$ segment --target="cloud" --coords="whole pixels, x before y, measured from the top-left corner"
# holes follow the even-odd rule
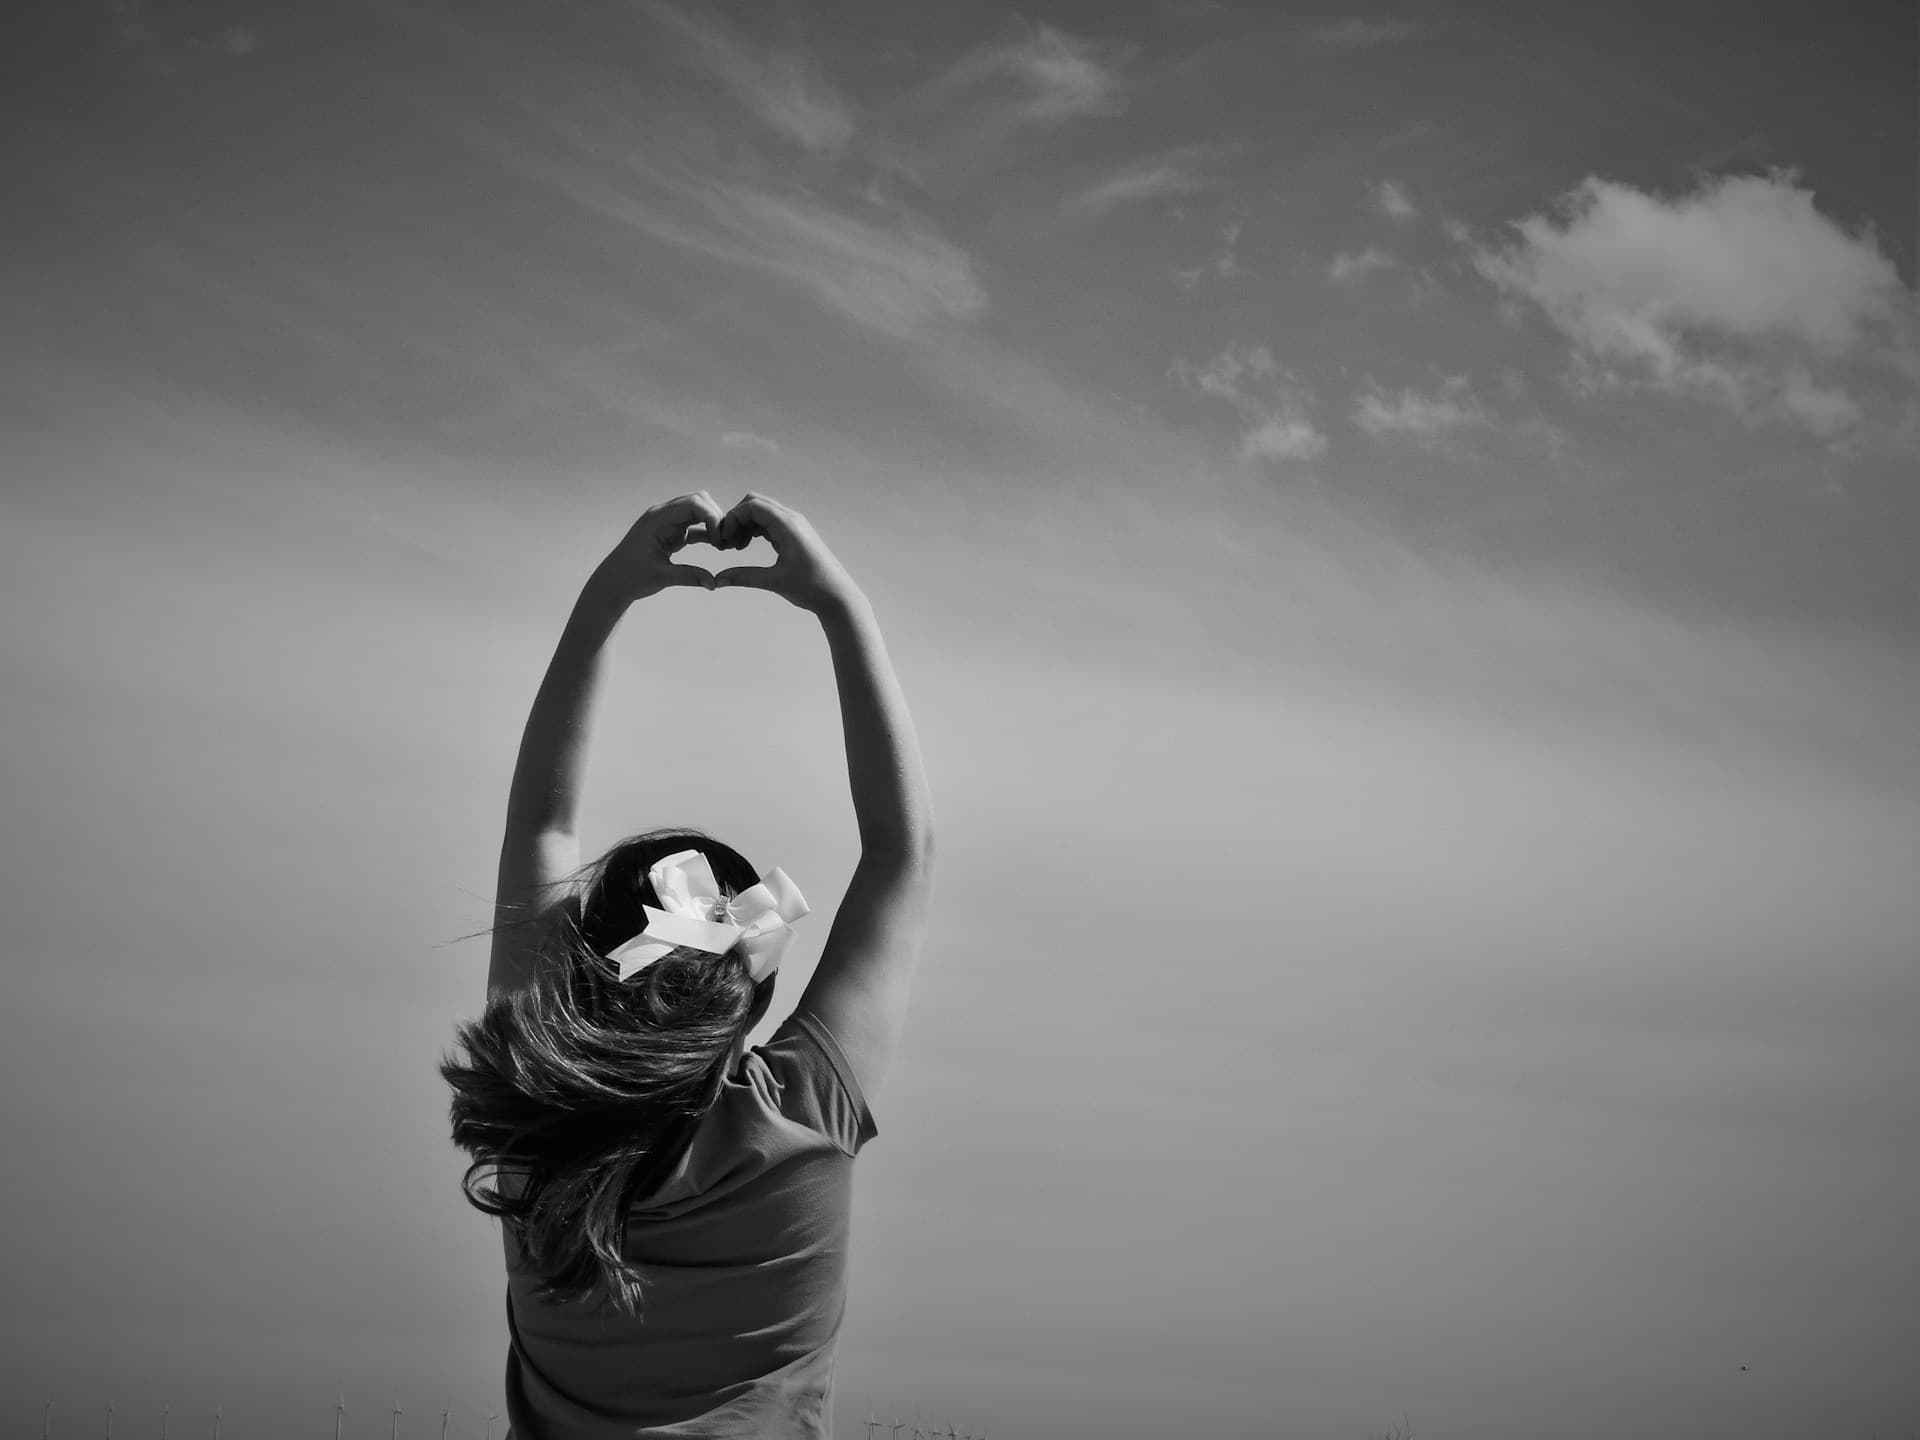
[[[1371,274],[1396,267],[1397,261],[1375,246],[1369,245],[1360,251],[1337,253],[1329,263],[1327,274],[1330,281],[1336,284],[1355,285],[1361,283]]]
[[[877,206],[842,184],[808,184],[813,167],[795,167],[791,153],[776,153],[761,129],[711,125],[700,103],[748,96],[780,141],[829,146],[842,134],[842,106],[823,85],[787,81],[810,73],[803,62],[761,61],[735,34],[666,6],[650,4],[646,13],[668,28],[702,67],[740,81],[691,93],[658,82],[632,83],[614,59],[584,73],[601,83],[535,91],[523,56],[502,49],[478,51],[497,71],[496,85],[511,104],[444,113],[441,121],[496,163],[558,191],[580,207],[645,239],[773,279],[857,325],[895,336],[979,313],[988,302],[970,254],[902,205]],[[462,32],[446,21],[449,44]],[[517,116],[520,123],[503,124],[501,111]]]
[[[1210,276],[1225,281],[1239,279],[1250,273],[1237,259],[1237,248],[1243,229],[1243,221],[1236,219],[1225,224],[1220,231],[1222,247],[1216,254],[1192,267],[1176,268],[1173,273],[1176,283],[1184,289],[1191,289],[1202,279]]]
[[[1272,461],[1314,459],[1325,453],[1328,445],[1324,436],[1301,411],[1269,415],[1243,434],[1239,453],[1245,458]]]
[[[1419,28],[1414,22],[1392,19],[1370,19],[1362,17],[1349,17],[1310,25],[1300,31],[1302,40],[1316,48],[1335,51],[1352,51],[1405,41],[1417,33]]]
[[[877,223],[847,215],[807,196],[740,183],[715,182],[701,189],[669,182],[663,195],[646,196],[575,173],[555,179],[578,203],[657,240],[770,275],[806,292],[825,307],[862,326],[892,334],[907,334],[932,321],[969,318],[985,306],[987,298],[966,251],[907,218]]]
[[[531,152],[493,134],[493,153],[568,194],[578,204],[651,239],[778,278],[855,323],[891,334],[907,334],[932,321],[969,317],[984,308],[986,298],[969,253],[902,211],[874,219],[848,213],[804,189],[689,170],[669,146],[650,146],[644,132],[625,144],[626,136],[603,134],[556,113],[546,117],[571,148],[564,158]]]
[[[243,25],[229,25],[217,31],[187,33],[178,20],[158,28],[153,24],[143,0],[113,0],[107,7],[113,39],[122,49],[140,57],[150,73],[167,77],[212,58],[239,61],[263,47],[261,32]]]
[[[767,455],[781,454],[781,447],[774,441],[751,431],[729,430],[720,435],[718,443],[723,448],[740,452]]]
[[[1513,224],[1519,239],[1503,247],[1472,247],[1473,265],[1511,302],[1533,305],[1571,342],[1574,384],[1583,391],[1652,387],[1712,401],[1752,421],[1786,421],[1822,439],[1836,439],[1861,420],[1865,411],[1847,378],[1865,384],[1862,366],[1913,374],[1914,301],[1871,233],[1852,234],[1821,212],[1789,173],[1710,179],[1692,193],[1669,199],[1591,176],[1562,199],[1556,215],[1531,215]]]
[[[1387,217],[1397,222],[1403,222],[1413,219],[1417,214],[1417,208],[1403,185],[1390,178],[1379,181],[1369,188],[1376,204]]]
[[[1244,423],[1239,450],[1243,458],[1271,461],[1315,459],[1326,452],[1327,440],[1308,415],[1313,398],[1310,390],[1279,364],[1265,345],[1231,345],[1202,365],[1177,358],[1172,368],[1173,376],[1194,394],[1227,401],[1241,416]]]
[[[1371,383],[1358,395],[1352,415],[1354,426],[1372,436],[1401,435],[1429,444],[1461,429],[1489,424],[1489,417],[1465,376],[1443,377],[1437,386],[1425,394],[1411,387],[1391,392]]]
[[[778,135],[811,151],[832,153],[844,147],[855,130],[853,110],[802,56],[757,54],[738,33],[708,12],[691,13],[661,3],[642,3],[641,11],[675,36],[690,61],[720,81],[749,112]]]
[[[1480,269],[1504,288],[1534,300],[1572,337],[1596,350],[1634,354],[1692,327],[1748,339],[1783,337],[1830,356],[1858,345],[1876,313],[1899,295],[1898,274],[1871,236],[1852,236],[1814,208],[1812,193],[1775,177],[1726,177],[1671,202],[1624,185],[1590,178],[1565,199],[1563,223],[1535,215],[1516,223],[1522,240],[1504,252],[1481,252]]]
[[[1858,425],[1863,417],[1860,406],[1844,391],[1816,383],[1804,368],[1796,368],[1788,374],[1779,394],[1779,404],[1791,418],[1813,434],[1823,439],[1837,438]]]
[[[1004,38],[986,44],[964,56],[934,84],[933,92],[941,98],[970,99],[984,107],[1000,128],[1049,125],[1081,117],[1117,114],[1126,105],[1127,87],[1124,71],[1135,50],[1122,42],[1077,38],[1044,23],[1019,20]]]
[[[1250,397],[1249,386],[1273,379],[1280,374],[1280,369],[1270,350],[1264,345],[1230,346],[1203,365],[1195,365],[1183,359],[1176,359],[1173,369],[1176,378],[1196,393],[1244,404]]]
[[[1231,148],[1219,145],[1189,145],[1166,150],[1130,162],[1068,197],[1060,207],[1064,218],[1075,220],[1094,219],[1122,206],[1202,190],[1218,185],[1220,179],[1207,168]]]
[[[930,230],[904,219],[878,224],[851,217],[800,194],[788,194],[745,185],[715,186],[713,216],[738,239],[740,258],[806,288],[827,305],[865,326],[899,333],[932,319],[969,317],[985,306],[986,298],[967,253]]]

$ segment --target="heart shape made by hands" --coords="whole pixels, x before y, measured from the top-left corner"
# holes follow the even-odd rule
[[[778,553],[764,537],[754,536],[741,539],[737,544],[727,545],[699,537],[689,540],[673,557],[676,563],[694,565],[714,573],[726,568],[764,567],[777,561]],[[726,552],[724,556],[698,553],[703,550],[713,552]]]

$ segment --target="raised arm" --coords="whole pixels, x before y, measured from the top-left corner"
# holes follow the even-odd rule
[[[580,866],[577,821],[595,711],[613,633],[629,605],[672,585],[712,585],[708,571],[672,562],[673,553],[692,541],[706,539],[722,515],[711,497],[704,492],[676,498],[646,511],[592,574],[575,603],[535,699],[523,735],[510,788],[496,890],[495,927],[489,970],[488,991],[523,984],[532,974],[539,921],[561,897],[554,887]]]
[[[862,852],[801,1007],[820,1017],[841,1044],[870,1098],[881,1086],[901,1037],[923,936],[931,890],[933,840],[930,795],[912,721],[869,601],[803,516],[762,496],[749,495],[719,523],[715,544],[733,549],[759,534],[770,540],[778,556],[773,566],[728,569],[716,576],[716,587],[750,587],[771,590],[818,617],[828,642],[839,696],[851,793]]]

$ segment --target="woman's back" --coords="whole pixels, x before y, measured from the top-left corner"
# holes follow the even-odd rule
[[[930,896],[933,840],[926,780],[910,718],[868,601],[802,515],[755,494],[723,514],[704,491],[649,508],[587,582],[563,632],[523,732],[502,841],[486,1011],[459,1031],[462,1055],[446,1059],[454,1142],[473,1157],[463,1184],[471,1204],[503,1220],[511,1345],[505,1385],[513,1440],[744,1436],[824,1440],[830,1435],[833,1353],[845,1308],[853,1158],[876,1131],[868,1106],[897,1052]],[[835,672],[860,854],[795,1015],[757,1052],[744,1045],[772,1000],[782,952],[808,905],[782,869],[759,872],[732,848],[688,828],[656,829],[618,843],[591,867],[579,867],[578,808],[591,716],[611,633],[628,607],[671,586],[768,591],[816,616]],[[672,560],[689,542],[739,549],[759,537],[774,545],[775,564],[710,573]],[[677,695],[669,655],[657,698]]]
[[[632,1317],[601,1301],[554,1305],[540,1300],[510,1226],[503,1228],[509,1283],[508,1416],[517,1440],[570,1440],[620,1431],[679,1436],[829,1437],[833,1352],[844,1311],[854,1155],[877,1131],[859,1085],[831,1033],[814,1016],[796,1012],[765,1046],[749,1051],[664,1181],[634,1204],[627,1224],[626,1257],[645,1272],[642,1309]]]

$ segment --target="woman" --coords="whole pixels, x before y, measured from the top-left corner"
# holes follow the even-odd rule
[[[504,1220],[510,1346],[505,1388],[512,1440],[584,1440],[588,1437],[830,1437],[832,1360],[844,1308],[853,1158],[876,1131],[870,1107],[899,1043],[929,902],[932,842],[928,790],[911,721],[868,601],[802,515],[753,493],[723,515],[705,491],[650,508],[587,581],[529,716],[508,801],[486,1009],[441,1068],[453,1089],[453,1140],[474,1158],[463,1183],[471,1204]],[[748,1051],[745,1038],[772,1002],[781,948],[808,906],[782,869],[759,874],[739,853],[695,830],[655,831],[626,840],[582,869],[575,835],[579,792],[607,641],[628,606],[677,585],[768,590],[819,618],[835,670],[861,854],[813,975],[791,1016],[765,1045]],[[737,550],[759,535],[773,544],[775,563],[711,573],[673,560],[688,543]]]

